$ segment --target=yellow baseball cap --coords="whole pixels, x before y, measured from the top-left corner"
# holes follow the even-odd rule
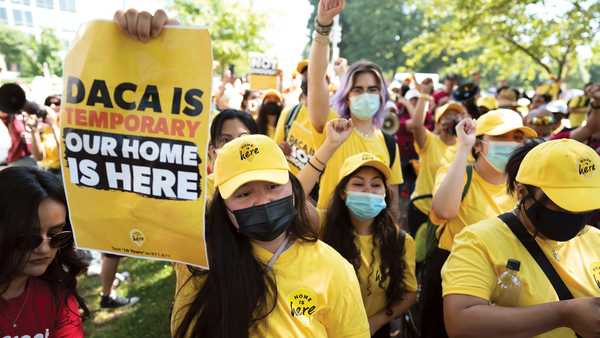
[[[340,170],[339,175],[339,182],[347,176],[351,174],[361,167],[368,166],[372,167],[380,171],[384,176],[387,181],[391,176],[391,171],[388,165],[385,164],[380,158],[373,154],[368,152],[364,152],[352,156],[347,158],[344,162]]]
[[[577,141],[569,139],[558,140],[545,142],[535,147],[526,155],[521,164],[516,178],[517,182],[538,187],[556,204],[563,209],[573,212],[582,212],[600,209],[600,156],[590,147]]]
[[[467,112],[463,105],[457,102],[450,102],[436,109],[434,118],[436,123],[440,120],[443,115],[449,111],[455,111],[466,114]]]
[[[218,189],[223,199],[227,199],[241,186],[249,182],[258,181],[264,181],[279,184],[286,184],[289,180],[289,167],[284,154],[277,144],[270,138],[264,135],[245,135],[229,142],[224,145],[218,153],[214,168],[215,185]]]
[[[481,97],[476,101],[477,106],[481,106],[485,107],[489,110],[493,110],[498,108],[498,104],[496,98],[493,96],[484,96],[486,97]]]
[[[519,130],[523,132],[526,137],[537,137],[536,131],[523,125],[523,120],[520,114],[513,110],[500,108],[500,109],[493,110],[480,116],[477,120],[476,136],[482,135],[497,136],[502,135],[515,130]]]

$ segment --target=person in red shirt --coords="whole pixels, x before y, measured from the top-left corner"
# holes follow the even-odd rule
[[[36,163],[31,156],[31,144],[30,140],[31,138],[25,127],[24,115],[18,114],[9,114],[0,111],[0,123],[4,123],[9,132],[11,140],[11,146],[9,149],[6,162],[11,165],[16,165],[35,166]]]
[[[90,313],[76,290],[77,275],[86,269],[86,265],[73,248],[73,238],[68,220],[66,198],[59,179],[54,175],[36,168],[26,167],[11,167],[0,171],[0,242],[0,337],[59,338],[84,338],[82,319]]]
[[[448,74],[444,79],[444,88],[441,89],[434,92],[432,96],[437,107],[441,106],[448,102],[455,87],[458,83],[458,74]]]

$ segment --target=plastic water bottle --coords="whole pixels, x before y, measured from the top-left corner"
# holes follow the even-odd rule
[[[518,305],[522,285],[519,277],[517,273],[520,271],[520,261],[513,259],[508,259],[506,266],[507,270],[499,276],[492,300],[494,304],[507,307],[514,307]]]

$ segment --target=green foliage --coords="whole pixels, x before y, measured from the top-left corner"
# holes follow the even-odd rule
[[[183,24],[194,24],[208,27],[211,35],[214,60],[218,62],[220,72],[231,64],[235,65],[237,74],[244,74],[249,68],[249,52],[262,52],[265,48],[265,42],[260,33],[267,23],[264,16],[256,12],[251,8],[236,2],[225,2],[221,0],[175,0],[173,9],[178,13],[178,17]]]
[[[576,71],[577,59],[576,46],[589,45],[600,28],[600,2],[593,0],[563,0],[550,2],[541,0],[425,0],[417,4],[425,12],[424,31],[402,49],[410,56],[408,62],[409,66],[433,58],[440,58],[448,64],[448,69],[466,75],[478,69],[484,78],[502,78],[516,82],[535,82],[542,78],[565,79],[570,72]]]
[[[406,70],[406,52],[402,50],[402,46],[420,34],[422,28],[423,14],[418,8],[396,0],[381,0],[376,2],[365,0],[349,0],[341,16],[342,34],[342,41],[340,45],[340,55],[345,58],[351,63],[361,59],[367,59],[376,63],[387,73],[392,73],[397,70]],[[434,58],[413,65],[415,69],[422,72],[429,71],[436,71],[442,63]],[[317,11],[314,11],[308,23],[308,28],[312,33],[314,26],[314,18]],[[310,0],[315,9],[319,0]]]
[[[6,26],[0,26],[0,52],[5,56],[7,65],[14,64],[19,64],[22,77],[31,77],[43,74],[43,67],[46,62],[51,73],[57,75],[62,75],[62,61],[58,55],[61,48],[60,41],[51,29],[44,29],[41,33],[39,39],[8,27]]]
[[[175,284],[175,275],[170,263],[129,258],[121,260],[120,270],[125,270],[130,272],[132,280],[119,286],[117,293],[123,295],[140,297],[140,301],[134,305],[116,309],[99,309],[100,294],[101,290],[99,276],[84,277],[80,279],[79,290],[93,315],[84,322],[86,337],[97,338],[130,337],[150,337],[155,338],[170,337],[170,308],[174,298]]]
[[[62,76],[62,61],[58,55],[58,53],[61,49],[61,43],[57,36],[54,33],[52,29],[44,28],[41,33],[39,39],[32,39],[29,47],[32,53],[31,66],[32,75],[42,75],[44,64],[47,64],[51,74]]]
[[[4,55],[7,66],[11,64],[17,64],[22,65],[27,61],[28,57],[26,50],[28,39],[27,35],[21,32],[0,24],[0,53]]]

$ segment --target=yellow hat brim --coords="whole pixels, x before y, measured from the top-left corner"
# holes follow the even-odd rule
[[[501,125],[486,131],[477,130],[476,136],[484,135],[493,136],[498,136],[503,135],[512,131],[518,130],[523,132],[523,134],[527,137],[533,138],[538,136],[536,131],[531,128],[525,126],[521,127],[505,126]]]
[[[590,196],[600,196],[600,188],[596,187],[573,187],[551,188],[540,187],[541,190],[557,205],[561,208],[571,212],[584,212],[598,210],[600,209],[600,198],[590,198]]]
[[[285,184],[289,182],[289,171],[282,169],[264,169],[260,170],[254,170],[242,173],[222,183],[218,187],[218,189],[222,198],[225,199],[229,198],[238,188],[247,183],[257,181],[263,181],[278,184]]]
[[[340,177],[339,180],[340,181],[357,170],[363,167],[371,167],[376,169],[381,172],[384,176],[386,181],[391,177],[391,172],[390,168],[381,161],[375,160],[370,160],[368,161],[362,162],[358,164],[358,165],[351,168]]]

